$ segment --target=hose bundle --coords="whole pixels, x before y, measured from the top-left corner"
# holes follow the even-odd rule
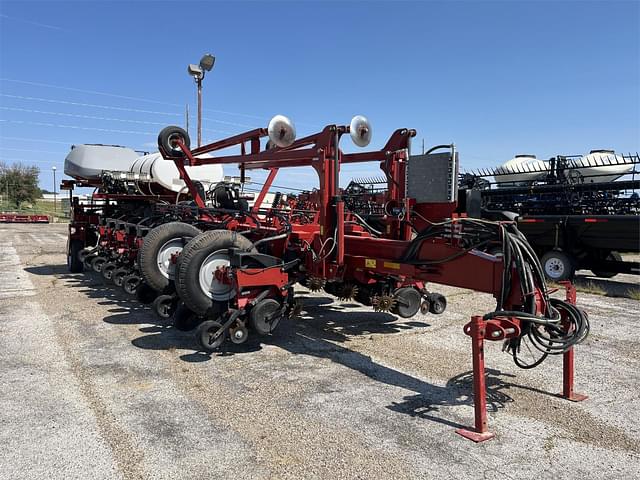
[[[421,262],[415,259],[422,243],[426,239],[446,234],[446,228],[453,220],[431,224],[413,240],[405,255],[405,261],[412,263],[437,264],[453,260],[473,249],[480,249],[497,240],[502,240],[503,268],[501,289],[497,296],[496,310],[484,316],[485,320],[500,317],[511,317],[521,320],[521,336],[506,341],[504,348],[512,353],[515,363],[522,368],[532,368],[540,364],[550,354],[560,354],[584,340],[589,332],[589,322],[586,313],[565,301],[549,297],[543,269],[537,256],[525,237],[514,224],[494,222],[479,219],[461,218],[456,222],[463,222],[464,228],[460,238],[467,244],[462,251],[443,259]],[[524,302],[516,310],[504,309],[512,291],[514,270],[519,279],[520,295]],[[523,346],[530,351],[534,361],[526,363],[520,355]],[[538,312],[536,301],[536,294],[540,294],[543,306],[542,312]],[[538,352],[536,356],[529,344]]]

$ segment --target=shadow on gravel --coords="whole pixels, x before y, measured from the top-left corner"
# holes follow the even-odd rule
[[[619,280],[615,277],[612,280],[594,276],[587,273],[578,273],[574,279],[574,283],[578,289],[578,293],[582,292],[593,293],[603,295],[610,297],[620,297],[631,298],[633,293],[640,294],[640,285],[638,282]]]
[[[438,416],[439,406],[473,405],[472,372],[466,372],[450,379],[445,386],[433,385],[415,377],[378,363],[369,356],[350,349],[346,346],[353,336],[396,333],[407,329],[430,327],[427,322],[401,319],[388,313],[349,310],[354,304],[334,302],[332,297],[323,297],[299,295],[304,304],[302,315],[298,318],[282,322],[275,335],[263,337],[250,337],[248,341],[239,346],[225,341],[224,350],[211,354],[197,350],[193,332],[181,332],[172,327],[170,319],[165,320],[157,318],[147,306],[142,305],[119,288],[111,284],[106,284],[102,277],[93,273],[75,275],[66,273],[66,266],[44,266],[25,269],[31,273],[55,276],[101,304],[111,306],[110,313],[103,321],[115,325],[140,325],[141,336],[132,340],[132,344],[140,349],[173,351],[179,349],[192,351],[178,356],[182,361],[193,363],[207,362],[215,358],[236,355],[245,355],[260,351],[264,345],[276,346],[293,354],[311,356],[330,360],[360,373],[378,382],[408,390],[416,393],[404,398],[402,402],[395,402],[385,408],[398,413],[418,417],[457,428],[464,427],[451,419]],[[495,410],[514,400],[506,392],[511,388],[530,388],[509,382],[512,375],[495,370],[487,369],[487,401],[490,409]]]

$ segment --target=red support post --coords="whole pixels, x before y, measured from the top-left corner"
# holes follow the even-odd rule
[[[561,397],[571,401],[577,402],[585,400],[589,397],[588,396],[574,391],[574,350],[571,346],[563,355],[563,389]],[[564,285],[566,292],[566,296],[565,300],[572,305],[576,305],[576,290],[572,283],[568,281],[564,282],[560,282]],[[567,323],[564,328],[569,328]]]
[[[484,349],[485,323],[482,316],[473,316],[467,330],[466,328],[464,332],[471,336],[472,344],[473,370],[473,387],[475,422],[475,426],[473,430],[469,429],[457,429],[456,433],[477,443],[492,439],[496,434],[488,431],[486,392],[486,384],[484,362]]]

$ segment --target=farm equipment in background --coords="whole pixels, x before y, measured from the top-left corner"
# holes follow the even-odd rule
[[[597,150],[584,157],[557,156],[545,162],[506,165],[492,169],[482,169],[462,174],[459,179],[460,187],[459,211],[464,211],[470,216],[489,219],[511,219],[517,221],[518,227],[541,258],[544,270],[548,278],[555,281],[570,280],[578,269],[590,269],[597,277],[610,278],[619,273],[640,273],[639,262],[622,261],[621,252],[640,253],[640,183],[635,168],[640,162],[638,154],[616,155],[611,151]],[[500,247],[494,246],[494,252]]]
[[[286,117],[275,116],[267,128],[259,128],[191,150],[189,135],[179,127],[166,127],[158,136],[159,151],[166,162],[173,162],[186,191],[177,195],[147,195],[109,183],[103,178],[93,204],[81,205],[74,201],[70,233],[70,269],[79,261],[104,275],[108,266],[113,282],[124,268],[123,286],[144,301],[153,300],[157,314],[172,317],[175,328],[195,331],[200,348],[212,353],[228,342],[242,344],[252,335],[271,335],[282,321],[296,316],[302,308],[295,296],[294,284],[300,283],[312,291],[322,290],[341,299],[357,301],[377,311],[390,312],[407,319],[419,312],[439,314],[446,309],[446,297],[428,290],[429,281],[491,293],[498,303],[494,312],[473,318],[463,331],[472,338],[476,419],[475,429],[458,432],[477,442],[493,437],[487,430],[484,376],[484,340],[502,341],[517,365],[525,369],[540,365],[549,355],[563,354],[565,399],[582,399],[573,392],[573,347],[588,335],[588,316],[575,306],[575,291],[567,284],[567,300],[551,299],[538,258],[513,222],[476,219],[456,214],[458,186],[458,155],[453,145],[439,145],[424,155],[410,156],[410,143],[416,132],[405,128],[396,130],[380,150],[345,154],[339,147],[342,136],[349,135],[358,147],[368,146],[372,130],[365,117],[354,117],[350,125],[328,125],[319,132],[296,140],[294,127]],[[267,207],[263,202],[280,169],[306,166],[315,169],[320,185],[316,191],[276,198]],[[339,189],[340,165],[375,161],[380,166],[384,183],[374,188],[355,184]],[[241,184],[220,182],[205,188],[190,177],[189,168],[210,165],[238,164]],[[266,169],[269,174],[252,207],[242,195],[247,170]],[[239,155],[211,155],[232,146],[239,147]],[[486,254],[487,245],[501,244],[502,255]]]

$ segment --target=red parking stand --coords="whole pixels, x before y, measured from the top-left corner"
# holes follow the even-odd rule
[[[485,321],[482,316],[473,316],[466,333],[471,336],[472,342],[473,372],[473,391],[474,401],[475,423],[474,429],[457,429],[456,433],[477,443],[492,439],[496,434],[488,431],[488,427],[486,401],[486,385],[484,361],[484,339],[486,331]]]
[[[584,394],[574,392],[574,348],[570,347],[563,355],[563,390],[560,396],[568,400],[575,402],[586,400],[588,396]],[[560,282],[565,288],[566,294],[566,301],[572,305],[576,305],[576,290],[572,283],[568,281]],[[566,328],[570,328],[568,323],[564,323]]]

